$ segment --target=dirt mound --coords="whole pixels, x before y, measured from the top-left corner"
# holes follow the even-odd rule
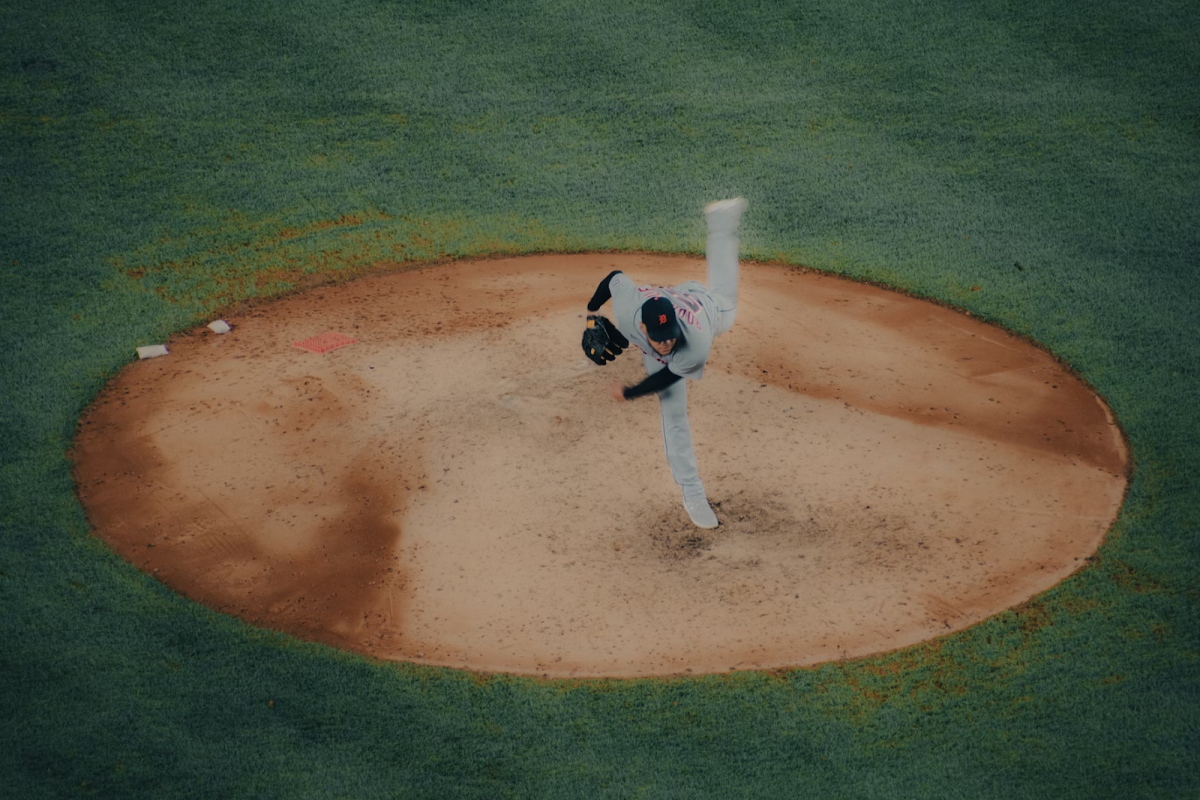
[[[314,290],[228,318],[234,331],[221,337],[202,327],[173,339],[168,357],[134,363],[113,380],[83,419],[74,454],[79,493],[97,533],[126,558],[189,597],[249,621],[384,658],[529,674],[631,676],[799,665],[896,648],[965,627],[1057,583],[1095,551],[1116,514],[1125,488],[1126,448],[1105,406],[1049,356],[1010,335],[949,310],[879,289],[776,266],[743,264],[738,325],[718,341],[702,382],[689,384],[689,410],[700,468],[721,525],[707,532],[690,526],[663,456],[657,401],[612,402],[606,382],[640,380],[640,359],[628,356],[599,369],[578,352],[585,304],[600,277],[618,268],[642,282],[672,284],[704,275],[700,259],[610,254],[459,262]],[[326,330],[351,335],[357,343],[318,355],[291,345]]]

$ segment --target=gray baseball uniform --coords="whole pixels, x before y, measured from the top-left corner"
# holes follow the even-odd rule
[[[739,208],[731,220],[722,216],[710,217],[706,249],[707,285],[692,280],[671,288],[637,284],[620,272],[610,275],[608,286],[612,298],[616,326],[641,351],[648,376],[665,369],[684,379],[697,381],[701,378],[715,338],[731,328],[736,316],[738,280],[738,224]],[[658,392],[666,453],[673,477],[683,490],[684,498],[706,495],[699,474],[687,415],[686,380],[677,380]],[[663,297],[671,301],[682,332],[673,351],[665,356],[656,352],[640,328],[642,304],[655,297]]]

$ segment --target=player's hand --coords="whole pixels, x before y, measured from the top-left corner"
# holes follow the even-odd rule
[[[620,382],[613,382],[609,384],[609,394],[618,402],[625,402],[626,400],[624,393],[624,388]]]

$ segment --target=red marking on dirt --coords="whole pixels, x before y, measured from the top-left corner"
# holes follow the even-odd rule
[[[332,331],[319,334],[293,343],[293,346],[316,353],[324,353],[356,342],[357,339]]]

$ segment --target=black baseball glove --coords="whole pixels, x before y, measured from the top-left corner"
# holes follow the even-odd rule
[[[582,345],[585,355],[597,364],[602,366],[609,361],[613,361],[623,350],[629,346],[629,341],[606,317],[599,315],[588,315],[587,320],[587,326],[583,334]]]

